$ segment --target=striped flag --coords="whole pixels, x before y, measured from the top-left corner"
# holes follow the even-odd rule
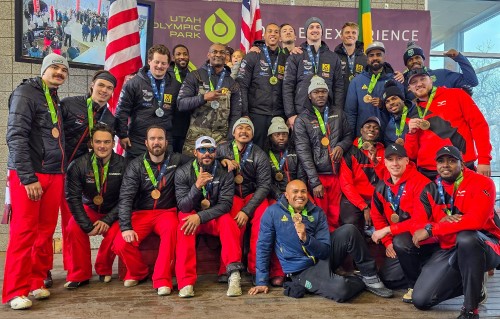
[[[262,22],[261,18],[259,0],[242,0],[242,9],[241,32],[241,38],[240,49],[247,53],[255,40],[262,39]]]
[[[116,77],[117,82],[112,99],[109,102],[110,109],[114,113],[124,80],[125,76],[138,71],[142,66],[142,62],[140,48],[140,41],[138,17],[137,4],[136,0],[110,0],[107,41],[105,59],[105,69],[111,72]]]
[[[373,42],[372,29],[371,9],[370,0],[359,0],[358,22],[360,29],[359,37],[359,41],[364,42],[364,46],[365,50]]]

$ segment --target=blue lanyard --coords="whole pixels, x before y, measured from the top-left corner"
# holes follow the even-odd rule
[[[240,162],[239,161],[240,167],[243,167],[247,160],[253,146],[253,142],[249,142],[251,143],[248,143],[244,154],[243,155]],[[234,144],[237,142],[233,141],[233,145]],[[234,154],[234,155],[236,159],[236,154]]]
[[[223,81],[225,77],[225,68],[224,68],[219,77],[217,85],[215,89],[215,90],[219,90],[222,86]],[[208,74],[210,89],[212,91],[214,91],[214,88],[211,80],[212,72],[212,68],[210,65],[208,68]]]
[[[453,214],[454,204],[454,200],[455,194],[459,187],[463,179],[463,174],[461,173],[454,183],[454,190],[452,196],[450,196],[450,209],[446,208],[446,213],[447,215],[451,215]],[[444,190],[441,177],[439,176],[436,181],[438,188],[438,190],[442,203],[446,205],[447,204],[445,198],[444,194]]]
[[[315,70],[315,74],[317,74],[319,64],[320,52],[319,48],[315,59],[312,53],[311,46],[309,45],[307,46],[307,50],[309,57],[309,59],[313,65]]]
[[[402,195],[405,188],[406,182],[404,183],[402,183],[399,188],[398,193],[395,200],[393,198],[393,194],[390,188],[391,187],[387,187],[387,196],[394,212],[397,214],[397,210],[399,209],[400,201]]]
[[[152,75],[150,71],[147,72],[149,79],[150,77],[151,84],[153,91],[155,97],[160,107],[163,105],[163,97],[165,89],[165,78],[162,79],[160,87],[160,91],[158,91],[158,89],[156,85],[156,82]]]
[[[285,150],[285,151],[283,155],[280,160],[279,165],[279,169],[282,170],[283,170],[283,167],[288,154],[288,150]]]
[[[279,52],[278,50],[278,55],[276,58],[274,65],[272,64],[268,50],[267,46],[265,45],[263,46],[263,50],[267,63],[270,65],[268,66],[272,66],[271,71],[272,75],[274,76],[276,73],[278,64],[279,56]],[[278,49],[279,51],[279,48]]]
[[[349,67],[351,75],[352,74],[354,74],[354,69],[355,53],[354,53],[350,56],[347,52],[347,51],[343,45],[342,48],[344,52],[346,55],[348,63],[348,67]]]

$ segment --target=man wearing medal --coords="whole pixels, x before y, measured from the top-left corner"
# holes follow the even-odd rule
[[[249,290],[249,294],[268,293],[269,272],[268,267],[273,249],[276,253],[288,279],[285,283],[285,295],[297,298],[303,297],[306,291],[340,302],[345,302],[356,296],[364,289],[368,290],[378,296],[388,298],[392,296],[393,292],[385,287],[378,277],[374,259],[370,256],[367,246],[361,235],[353,225],[343,225],[330,234],[326,216],[321,208],[308,201],[308,191],[305,183],[299,180],[293,180],[287,186],[285,194],[276,204],[269,207],[262,218],[257,251],[257,267],[256,286]],[[360,276],[342,276],[334,274],[349,254],[360,271]]]
[[[341,162],[339,179],[342,192],[342,196],[340,204],[340,224],[354,224],[362,234],[366,228],[372,225],[370,214],[370,206],[375,186],[385,173],[384,154],[384,145],[378,141],[380,134],[380,120],[375,117],[371,117],[366,120],[361,129],[361,135],[353,141],[353,145],[344,155]]]
[[[291,51],[295,49],[295,45],[296,39],[297,39],[295,30],[292,25],[288,23],[284,23],[280,25],[280,36],[279,40],[283,51],[288,57],[290,55]]]
[[[404,145],[404,139],[408,131],[407,119],[409,119],[409,116],[414,110],[416,104],[409,100],[405,100],[405,96],[403,92],[394,81],[390,80],[385,83],[385,90],[382,96],[382,101],[389,115],[389,121],[386,127],[383,138],[385,144],[388,145],[394,143]]]
[[[389,80],[394,78],[394,71],[391,65],[385,61],[385,45],[381,42],[375,41],[366,48],[367,64],[362,73],[357,76],[351,81],[347,90],[347,95],[345,105],[345,111],[350,125],[355,135],[360,131],[362,123],[369,117],[374,116],[380,120],[382,133],[385,131],[389,117],[388,113],[385,109],[381,98],[384,91],[384,83]],[[398,82],[395,84],[402,90],[404,89],[402,84]]]
[[[91,143],[92,151],[76,159],[69,165],[66,177],[66,199],[72,216],[68,223],[66,231],[68,240],[68,246],[70,250],[67,280],[64,288],[73,289],[88,284],[92,274],[90,243],[89,237],[99,235],[104,237],[99,248],[95,265],[96,272],[99,276],[99,280],[106,283],[111,281],[112,268],[115,255],[111,248],[114,240],[119,231],[119,226],[116,222],[118,218],[118,204],[120,188],[126,165],[126,160],[113,152],[114,140],[113,127],[102,123],[97,123],[91,131]]]
[[[410,159],[415,161],[420,172],[429,178],[434,179],[437,175],[434,154],[443,146],[452,144],[458,148],[463,154],[464,165],[471,169],[475,169],[475,161],[477,161],[477,172],[486,176],[491,176],[491,168],[490,164],[492,147],[490,141],[490,133],[488,124],[480,110],[471,97],[461,89],[440,87],[433,86],[432,78],[426,69],[413,69],[408,76],[409,88],[417,98],[417,108],[408,116],[412,119],[408,123],[409,131],[405,139],[405,145]]]
[[[331,102],[331,108],[343,109],[344,105],[344,87],[340,60],[338,56],[330,50],[326,43],[321,40],[325,31],[323,22],[318,17],[311,17],[305,22],[306,38],[306,42],[302,43],[300,47],[303,53],[299,54],[291,54],[287,60],[285,71],[285,76],[283,82],[283,103],[288,126],[293,128],[296,118],[306,107],[309,102],[306,94],[311,78],[315,75],[322,77],[325,81],[329,90],[329,95]]]
[[[495,185],[491,179],[476,173],[464,166],[463,155],[455,146],[447,145],[438,150],[435,156],[438,174],[436,180],[425,188],[422,197],[425,212],[432,217],[432,221],[420,226],[413,236],[413,243],[418,248],[426,238],[437,236],[441,249],[435,252],[422,269],[408,263],[409,270],[415,272],[419,275],[414,287],[413,296],[413,304],[419,309],[428,309],[446,300],[462,295],[464,296],[463,306],[457,319],[479,319],[478,306],[487,299],[485,287],[488,269],[498,268],[500,264],[500,229],[494,220]]]
[[[216,143],[211,137],[201,136],[196,141],[194,154],[196,158],[182,166],[176,171],[175,178],[176,197],[179,209],[179,225],[177,235],[176,262],[176,276],[178,284],[180,297],[194,297],[194,286],[197,278],[196,271],[196,234],[207,234],[220,237],[221,245],[221,259],[227,267],[222,274],[227,274],[229,278],[229,285],[226,296],[241,296],[240,273],[244,268],[241,262],[242,252],[240,242],[240,232],[237,224],[230,214],[234,193],[234,181],[233,174],[226,171],[219,161],[215,159],[216,153]]]
[[[341,192],[338,178],[340,162],[343,155],[351,146],[353,139],[351,131],[343,110],[332,106],[329,100],[328,87],[324,79],[320,77],[312,77],[308,90],[310,102],[307,107],[298,117],[295,124],[295,140],[296,152],[309,180],[309,185],[318,206],[322,208],[327,217],[328,223],[331,231],[339,226],[339,219]]]
[[[248,110],[249,115],[255,127],[255,134],[252,142],[263,149],[267,137],[266,133],[271,123],[271,119],[276,116],[285,117],[282,95],[282,84],[287,56],[279,46],[279,27],[276,23],[271,23],[266,26],[264,34],[264,41],[257,41],[253,44],[260,48],[260,52],[249,52],[242,61],[240,69],[238,74],[237,81],[241,88],[243,108]]]
[[[267,197],[271,186],[271,171],[268,158],[263,150],[252,142],[254,126],[250,119],[246,118],[240,118],[233,126],[233,141],[221,144],[217,149],[217,158],[221,160],[222,164],[235,174],[234,183],[235,194],[233,198],[233,205],[230,213],[236,222],[243,236],[246,229],[247,222],[251,223],[250,246],[248,256],[248,270],[251,274],[255,274],[255,262],[256,246],[260,224],[260,220],[264,212],[268,205]],[[223,272],[228,265],[221,265]]]
[[[68,76],[68,61],[58,54],[49,54],[42,61],[41,76],[24,80],[12,93],[9,98],[9,112],[6,137],[7,145],[9,149],[8,170],[12,211],[9,233],[9,242],[6,254],[2,299],[2,303],[9,303],[13,310],[30,308],[33,302],[26,297],[30,294],[37,300],[49,298],[50,293],[43,283],[53,263],[53,244],[52,239],[57,223],[59,208],[63,191],[65,166],[64,143],[64,133],[57,89],[64,83]]]
[[[172,118],[173,110],[176,106],[177,94],[181,85],[171,73],[167,73],[170,60],[170,52],[167,47],[161,44],[157,44],[149,48],[147,56],[148,64],[139,70],[137,74],[123,86],[117,106],[116,111],[116,122],[115,126],[117,135],[120,139],[120,144],[126,152],[125,156],[129,161],[144,154],[146,150],[144,143],[146,136],[146,129],[151,125],[158,125],[164,128],[167,132],[167,137],[171,144]]]
[[[403,251],[411,251],[412,261],[418,264],[425,261],[436,248],[434,238],[424,242],[423,249],[417,249],[412,242],[412,235],[420,225],[427,223],[428,216],[423,209],[420,196],[425,186],[431,183],[428,179],[417,171],[414,163],[409,161],[404,146],[397,144],[389,144],[384,152],[386,172],[376,185],[371,204],[370,213],[375,230],[371,239],[376,243],[380,242],[384,245],[386,257],[380,271],[381,278],[388,287],[395,289],[408,288],[408,292],[403,296],[403,301],[411,303],[413,285],[417,278],[413,273],[404,273],[402,266],[399,262],[399,253]],[[406,254],[404,257],[410,258]]]
[[[212,136],[218,145],[221,141],[229,140],[231,136],[231,128],[238,118],[248,115],[247,109],[242,109],[242,102],[241,91],[238,84],[230,75],[231,71],[229,67],[225,66],[226,46],[221,44],[215,43],[210,46],[208,54],[208,63],[196,70],[189,73],[186,77],[179,93],[178,104],[179,110],[183,112],[191,112],[191,118],[189,127],[183,149],[183,153],[190,156],[193,154],[195,142],[198,137],[203,135]]]
[[[162,126],[154,125],[147,128],[145,144],[148,152],[130,161],[125,172],[120,192],[119,210],[119,222],[121,233],[115,237],[113,249],[127,267],[127,272],[124,278],[124,287],[130,287],[135,286],[146,279],[149,273],[148,267],[143,261],[138,246],[152,232],[156,233],[160,238],[159,252],[152,278],[154,287],[160,296],[169,295],[172,290],[172,278],[171,267],[174,263],[175,255],[177,224],[177,212],[174,185],[175,168],[190,160],[179,154],[167,151],[167,138],[165,130]]]

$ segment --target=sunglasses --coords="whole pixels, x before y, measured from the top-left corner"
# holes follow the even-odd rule
[[[208,152],[209,153],[214,153],[216,152],[216,148],[212,147],[208,148],[199,148],[196,150],[202,154],[204,154]]]

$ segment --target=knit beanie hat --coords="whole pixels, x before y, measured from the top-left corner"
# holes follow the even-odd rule
[[[60,64],[64,65],[68,70],[69,68],[68,61],[63,56],[53,53],[49,53],[43,60],[41,70],[41,75],[42,77],[44,73],[47,68],[54,64]]]
[[[283,118],[279,117],[273,117],[271,123],[271,124],[268,130],[268,136],[272,135],[274,133],[281,133],[281,132],[285,133],[289,133],[289,130]]]
[[[403,100],[404,102],[405,98],[403,93],[401,90],[394,81],[390,80],[384,84],[384,92],[382,96],[382,99],[385,104],[386,99],[392,96],[397,96]]]
[[[312,17],[308,19],[305,24],[305,30],[307,33],[308,28],[311,23],[319,23],[321,27],[322,30],[324,30],[324,25],[322,20],[316,17]]]
[[[246,124],[250,126],[252,130],[253,133],[254,131],[254,126],[252,122],[249,118],[243,117],[242,117],[235,122],[232,129],[233,134],[237,126],[242,124]]]
[[[325,90],[329,91],[329,89],[325,81],[322,77],[317,76],[313,76],[310,81],[310,84],[308,90],[308,94],[310,94],[313,90],[318,89],[327,89]]]
[[[416,44],[415,42],[411,41],[407,43],[407,48],[405,52],[403,57],[405,66],[407,65],[407,61],[413,56],[417,55],[421,56],[424,61],[425,59],[425,57],[423,49]]]

